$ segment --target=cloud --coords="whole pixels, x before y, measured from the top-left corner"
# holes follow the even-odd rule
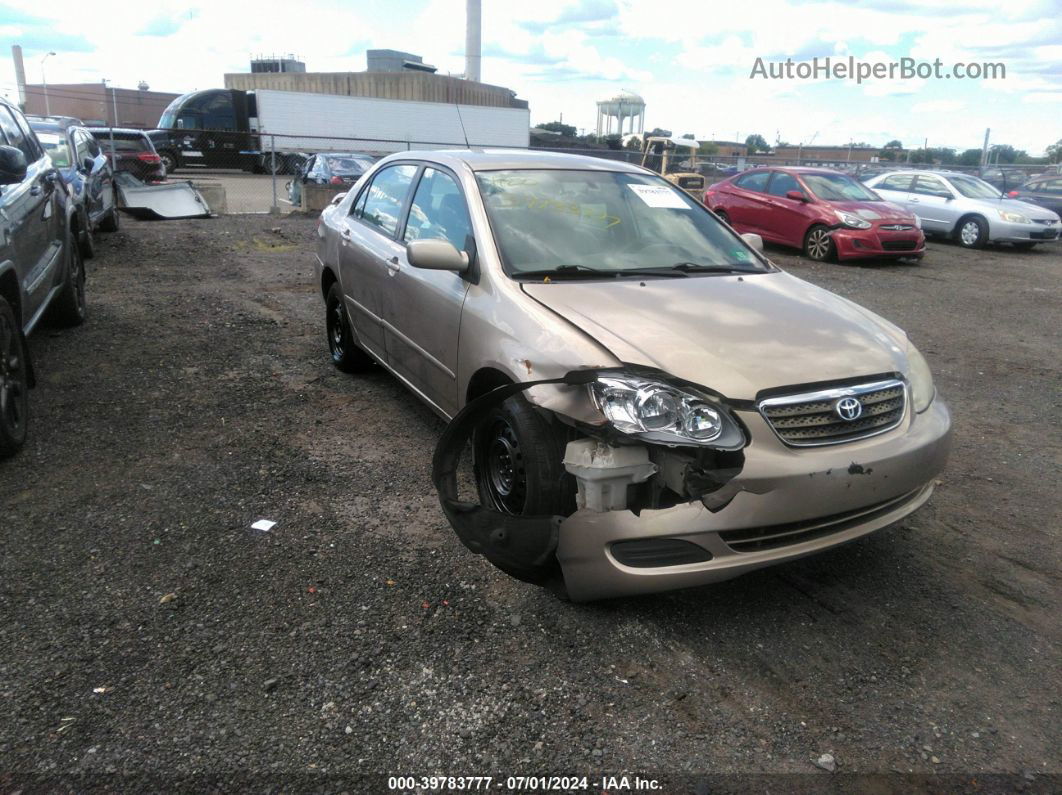
[[[172,18],[164,16],[158,16],[147,23],[142,29],[138,31],[138,35],[165,37],[176,33],[180,28],[182,23]]]

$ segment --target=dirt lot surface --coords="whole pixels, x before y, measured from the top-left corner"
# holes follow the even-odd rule
[[[0,789],[93,786],[122,790],[168,785],[376,791],[386,782],[361,774],[470,775],[626,773],[663,777],[670,791],[707,791],[683,774],[792,774],[757,788],[790,791],[831,781],[812,761],[830,752],[841,774],[914,774],[906,779],[876,779],[876,791],[1052,789],[1062,768],[1059,438],[1062,255],[1059,250],[970,252],[935,242],[922,265],[843,266],[811,263],[776,249],[770,255],[792,272],[862,303],[906,328],[928,357],[956,422],[953,458],[933,500],[902,526],[816,557],[694,591],[576,606],[503,575],[459,545],[441,513],[429,476],[430,455],[443,424],[384,372],[351,378],[331,367],[324,342],[322,304],[311,283],[314,221],[303,217],[231,217],[191,222],[124,222],[121,233],[102,237],[89,279],[90,321],[79,330],[38,332],[31,342],[38,372],[30,440],[19,458],[0,464]],[[249,529],[261,517],[278,522],[269,533]]]

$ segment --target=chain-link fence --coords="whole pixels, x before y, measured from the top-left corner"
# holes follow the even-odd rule
[[[412,150],[458,148],[452,143],[419,141],[277,135],[240,132],[175,129],[153,131],[149,134],[172,179],[187,179],[204,189],[216,211],[231,213],[285,213],[294,210],[319,211],[337,193],[348,189],[377,159],[391,153]],[[700,154],[680,148],[664,152],[603,148],[534,148],[538,150],[581,155],[645,166],[654,171],[699,173],[708,185],[749,168],[764,166],[810,166],[837,169],[863,179],[890,170],[913,169],[959,171],[981,177],[1004,193],[1019,187],[1031,177],[1061,167],[1038,165],[966,166],[865,160],[865,152],[833,152],[831,158],[812,151],[794,157],[760,154],[745,156]]]

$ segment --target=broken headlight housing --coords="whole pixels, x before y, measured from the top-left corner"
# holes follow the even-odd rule
[[[591,385],[591,391],[596,405],[614,429],[626,435],[646,441],[671,446],[703,446],[724,450],[740,450],[745,444],[744,434],[735,420],[724,407],[687,387],[680,388],[657,379],[627,374],[601,374]]]

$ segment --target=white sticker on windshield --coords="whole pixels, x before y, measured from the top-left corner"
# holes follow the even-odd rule
[[[627,185],[647,206],[655,208],[666,208],[687,210],[691,208],[675,190],[664,186],[636,184]]]

